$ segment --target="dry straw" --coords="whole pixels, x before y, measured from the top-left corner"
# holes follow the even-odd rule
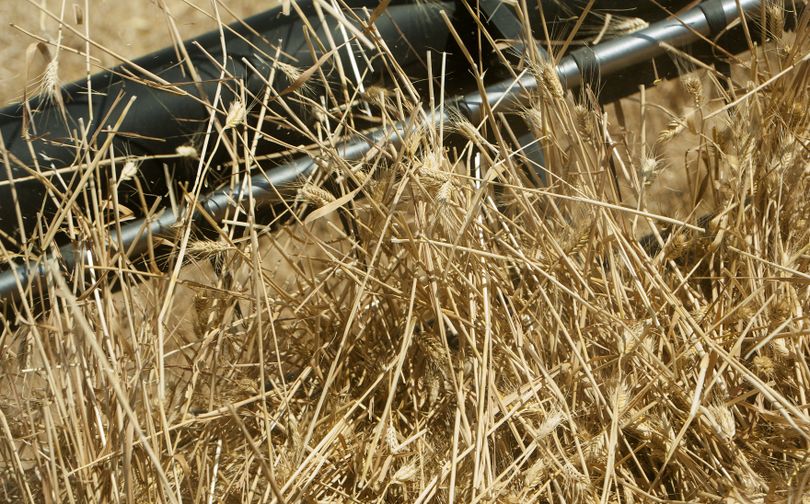
[[[45,286],[53,301],[46,317],[34,320],[32,306],[20,304],[17,327],[0,333],[3,385],[0,395],[0,501],[23,502],[800,502],[810,492],[808,322],[810,263],[807,247],[810,179],[806,19],[801,19],[794,38],[768,25],[779,39],[740,59],[729,85],[707,71],[688,77],[669,94],[653,90],[606,108],[577,106],[546,63],[533,69],[545,86],[525,115],[541,138],[551,176],[546,187],[532,186],[512,139],[514,123],[499,116],[455,128],[465,138],[451,148],[436,141],[439,132],[421,128],[406,139],[403,153],[380,148],[326,191],[316,178],[301,184],[299,197],[312,205],[291,205],[275,220],[254,211],[231,214],[210,238],[179,235],[141,262],[127,262],[103,239],[96,212],[71,216],[71,234],[95,244],[93,266],[70,283],[56,275]],[[260,98],[228,111],[226,140],[234,157],[226,182],[238,186],[255,163],[253,135],[267,106]],[[410,88],[367,92],[378,123],[417,115]],[[354,129],[353,110],[328,110],[322,138]],[[338,203],[342,209],[305,225],[305,209]],[[88,184],[86,200],[115,207]],[[301,88],[272,100],[307,100]],[[160,260],[188,265],[161,274]],[[186,145],[176,155],[198,159],[197,149]],[[136,164],[119,158],[126,179]],[[294,81],[296,68],[276,65]],[[703,123],[711,107],[715,122]]]

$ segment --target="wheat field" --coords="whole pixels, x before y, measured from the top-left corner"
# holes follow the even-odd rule
[[[173,265],[166,271],[112,258],[104,249],[93,250],[110,280],[92,286],[52,272],[50,309],[41,316],[21,307],[18,325],[8,325],[0,335],[0,500],[8,502],[603,502],[810,502],[810,335],[806,311],[810,308],[810,46],[806,12],[791,33],[780,30],[781,7],[768,3],[770,41],[737,59],[728,86],[710,69],[697,70],[603,107],[549,84],[523,112],[545,148],[552,174],[544,187],[524,176],[527,159],[480,125],[459,119],[446,127],[464,140],[456,150],[444,147],[437,127],[410,130],[397,153],[381,150],[361,162],[347,162],[334,153],[326,163],[337,184],[320,177],[304,181],[279,223],[257,222],[251,213],[236,214],[215,236],[200,240],[179,226],[176,240],[163,240]],[[15,26],[0,37],[0,97],[7,102],[40,93],[56,57],[60,84],[112,65],[233,20],[272,6],[246,0],[28,1],[5,1],[3,17]],[[400,88],[367,92],[382,124],[420,107]],[[222,138],[242,152],[252,141],[260,106],[227,123]],[[94,41],[88,59],[84,39],[56,22],[61,18]],[[247,153],[232,177],[242,177],[256,162]]]

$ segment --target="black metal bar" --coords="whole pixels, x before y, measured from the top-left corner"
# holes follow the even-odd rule
[[[139,187],[126,181],[118,187],[120,203],[130,208],[141,208],[140,198],[147,195],[149,205],[168,191],[163,165],[170,165],[173,185],[196,180],[196,164],[182,159],[165,160],[179,147],[194,141],[201,144],[215,95],[222,115],[243,92],[248,103],[260,100],[275,59],[302,69],[310,67],[330,48],[318,46],[317,40],[333,40],[342,46],[321,67],[331,81],[338,82],[335,69],[342,67],[351,73],[356,62],[363,77],[350,75],[349,84],[359,89],[372,83],[385,83],[388,75],[381,52],[371,50],[368,63],[343,34],[347,26],[355,28],[349,35],[372,36],[362,20],[379,5],[379,0],[341,0],[346,18],[341,21],[324,9],[335,11],[333,0],[298,1],[296,13],[284,17],[280,8],[262,13],[207,34],[185,42],[182,47],[189,58],[181,60],[178,49],[170,47],[60,89],[62,108],[45,97],[0,109],[0,134],[10,165],[0,170],[0,243],[15,253],[34,254],[52,245],[31,238],[39,221],[48,222],[58,209],[50,195],[75,193],[82,178],[71,173],[56,177],[57,169],[81,166],[87,161],[87,154],[111,138],[110,151],[142,159],[138,172]],[[458,0],[427,2],[392,0],[374,23],[378,36],[385,40],[389,55],[415,82],[424,81],[427,74],[423,59],[428,50],[458,53],[440,14],[445,11],[464,40],[475,40],[477,21]],[[571,29],[572,19],[589,1],[529,0],[527,6],[533,15],[540,4],[554,30],[564,33]],[[298,131],[281,124],[266,124],[263,134],[274,141],[262,142],[258,155],[283,150],[283,146],[310,142]],[[652,17],[665,15],[655,0],[643,0],[631,6],[620,0],[595,0],[593,7]],[[501,20],[511,7],[501,2],[492,14],[482,13],[483,22],[506,39],[520,35],[518,28]],[[344,92],[335,85],[322,87],[317,77],[309,80],[313,93],[343,100]],[[288,109],[307,123],[312,117],[310,106],[287,99]],[[115,135],[108,131],[109,123],[132,98],[136,98]],[[466,76],[464,57],[448,59],[448,73]],[[207,156],[213,166],[229,160],[228,150],[221,148]],[[280,90],[292,83],[290,78],[278,69],[272,86]],[[449,79],[447,90],[457,95],[468,90],[461,79]],[[101,170],[97,182],[106,191],[111,170]],[[280,117],[290,112],[274,102],[266,106]],[[670,0],[662,3],[671,9],[685,4],[689,0]],[[82,129],[91,138],[90,145],[81,146]],[[49,191],[42,179],[50,180],[55,190]],[[12,192],[25,196],[14,201]]]
[[[334,40],[337,49],[320,68],[329,77],[331,89],[326,89],[316,77],[307,82],[313,93],[344,99],[335,84],[338,65],[350,70],[356,47],[346,44],[342,31],[348,23],[360,34],[361,23],[352,17],[353,12],[361,18],[378,5],[378,0],[345,0],[347,20],[341,21],[327,13],[318,17],[318,7],[332,5],[330,1],[299,2],[300,13],[284,16],[280,8],[225,26],[223,40],[217,30],[183,43],[188,58],[183,60],[174,46],[61,88],[62,108],[50,97],[41,97],[0,110],[0,135],[11,166],[0,169],[0,228],[9,238],[0,237],[2,244],[17,253],[36,253],[38,247],[50,247],[30,239],[40,219],[47,223],[57,211],[43,178],[49,180],[57,193],[74,194],[81,179],[75,172],[56,177],[57,169],[84,165],[109,138],[111,152],[143,159],[137,168],[141,191],[131,182],[125,182],[117,189],[123,206],[140,208],[139,198],[144,194],[159,197],[168,193],[163,164],[170,164],[173,184],[195,181],[197,164],[176,156],[176,148],[193,143],[201,145],[214,104],[223,116],[235,100],[243,98],[247,106],[261,99],[271,72],[275,90],[285,90],[294,80],[276,65],[276,60],[303,70],[313,66],[330,47],[318,47],[318,41]],[[393,0],[373,25],[400,67],[416,78],[425,76],[423,57],[428,50],[446,47],[451,40],[439,13],[443,11],[455,18],[456,0],[428,2],[416,10],[411,0]],[[283,150],[284,146],[310,142],[298,132],[284,125],[267,121],[264,140],[257,155]],[[378,57],[367,63],[359,58],[365,81],[357,82],[352,74],[349,83],[358,88],[387,78],[383,58]],[[266,105],[273,114],[284,115],[290,111],[307,123],[313,114],[309,107],[294,100],[286,100],[287,110],[275,101]],[[230,159],[225,147],[205,156],[215,166]],[[116,120],[130,101],[135,99],[115,134],[109,131],[110,122]],[[99,186],[105,191],[111,178],[109,169],[100,171]],[[82,147],[82,129],[97,139]],[[11,192],[15,191],[20,197],[14,203]],[[312,29],[304,29],[304,18]]]
[[[120,235],[114,231],[109,234],[108,246],[115,249],[120,244],[133,255],[145,252],[149,237],[170,235],[184,216],[190,215],[193,222],[203,224],[206,214],[215,220],[222,219],[230,207],[243,204],[251,198],[258,204],[278,202],[291,195],[291,188],[297,180],[312,173],[317,164],[313,156],[304,156],[251,178],[250,195],[238,190],[225,189],[213,192],[198,202],[203,211],[187,207],[176,215],[167,208],[151,219],[141,219],[123,226]],[[573,55],[566,56],[556,68],[561,82],[568,89],[583,83],[583,71],[596,72],[604,78],[631,64],[650,59],[665,52],[668,47],[681,47],[697,40],[702,36],[713,36],[720,25],[715,17],[708,19],[705,8],[699,7],[682,14],[679,19],[660,21],[641,31],[603,43],[589,49],[589,68],[583,69],[581,60]],[[0,274],[0,299],[13,299],[47,274],[46,262],[58,259],[48,255],[41,260],[25,261]],[[533,76],[526,74],[517,81],[506,80],[486,88],[486,98],[490,107],[498,106],[498,110],[508,110],[525,105],[530,92],[535,91],[539,84]],[[408,126],[408,122],[401,122],[388,129],[376,129],[363,136],[347,140],[338,147],[338,151],[345,160],[358,160],[376,145],[385,144],[399,146]],[[761,0],[710,0],[714,14],[721,11],[725,13],[725,26],[739,18],[741,12],[751,12],[761,6]],[[448,109],[454,109],[473,122],[481,121],[484,102],[481,93],[474,92],[448,103]],[[89,249],[72,244],[61,247],[59,255],[62,266],[71,272],[84,261]],[[424,111],[422,119],[426,124],[447,121],[451,115]]]

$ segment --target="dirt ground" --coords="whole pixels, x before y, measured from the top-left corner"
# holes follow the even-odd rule
[[[104,47],[90,47],[93,72],[116,65],[120,60],[114,55],[131,58],[159,49],[172,43],[173,39],[169,18],[173,19],[181,38],[189,38],[216,27],[215,3],[208,0],[134,0],[125,2],[116,0],[6,0],[0,3],[0,17],[5,27],[0,33],[0,104],[22,99],[25,82],[33,87],[40,78],[49,59],[37,46],[38,42],[51,42],[62,46],[59,62],[59,77],[61,82],[69,82],[83,77],[87,71],[86,46],[86,36]],[[224,5],[217,4],[219,17],[226,23],[273,7],[276,1],[230,0]],[[55,49],[51,47],[48,54],[53,57]]]

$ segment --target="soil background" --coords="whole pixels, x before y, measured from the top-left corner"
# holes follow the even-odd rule
[[[87,72],[86,57],[75,53],[85,51],[85,39],[79,34],[89,34],[89,38],[110,51],[93,46],[89,52],[93,60],[92,73],[108,68],[121,62],[111,52],[126,58],[134,58],[173,44],[173,37],[169,19],[173,19],[178,31],[183,39],[191,38],[214,28],[217,24],[212,1],[207,0],[5,0],[0,3],[0,15],[4,28],[0,33],[0,104],[21,100],[26,83],[34,90],[49,60],[37,47],[37,42],[48,41],[56,43],[60,38],[60,17],[64,23],[61,33],[63,48],[59,56],[59,78],[64,83],[82,78]],[[224,6],[217,3],[220,18],[226,23],[269,9],[278,4],[274,1],[228,0]],[[51,58],[55,49],[49,48]]]

